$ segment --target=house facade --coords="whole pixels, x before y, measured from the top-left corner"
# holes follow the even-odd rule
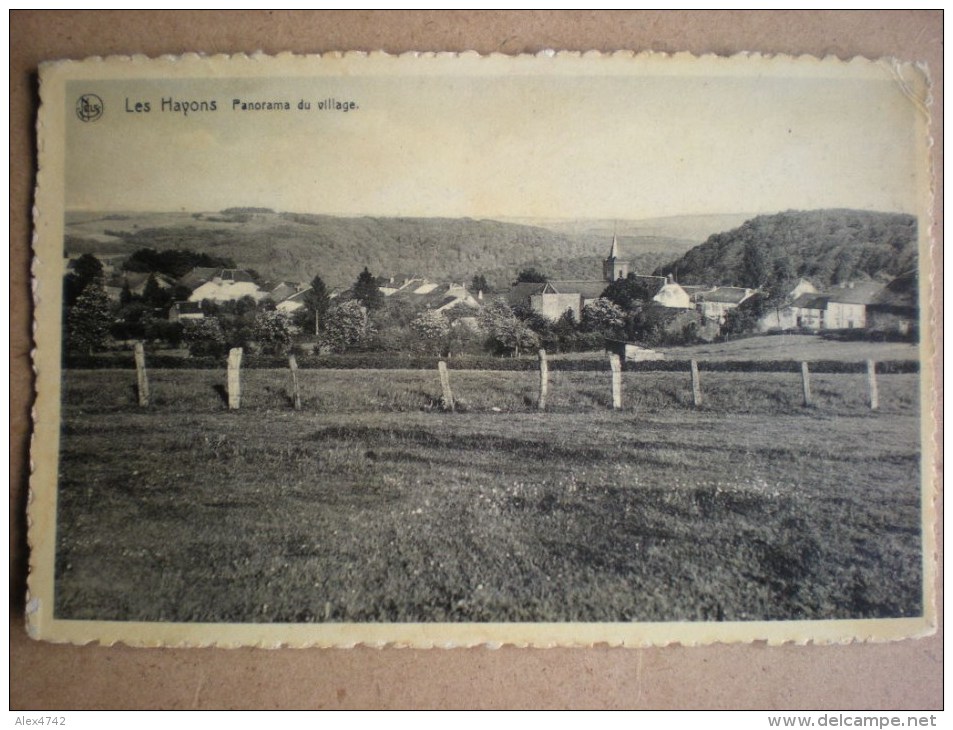
[[[720,286],[696,292],[692,297],[696,310],[700,313],[704,320],[720,325],[724,323],[727,313],[741,304],[754,294],[755,290],[748,288],[728,286]]]
[[[846,283],[822,293],[806,291],[807,287],[802,286],[800,294],[794,297],[789,305],[767,313],[759,323],[762,330],[777,329],[799,329],[811,331],[854,329],[868,328],[868,308],[874,301],[883,288],[881,284],[874,282],[854,283]],[[796,288],[792,294],[798,293]]]
[[[290,316],[306,307],[307,295],[311,290],[311,287],[293,294],[278,302],[275,307],[277,311],[285,315]]]
[[[534,311],[551,320],[556,321],[568,311],[572,312],[574,319],[578,322],[586,305],[599,298],[604,290],[607,283],[600,281],[580,281],[565,280],[548,282],[544,284],[539,292],[530,295],[529,304]]]
[[[171,322],[182,322],[190,320],[200,320],[205,318],[200,302],[183,302],[179,301],[173,303],[168,312],[168,320]]]
[[[875,295],[872,301],[867,307],[867,317],[868,327],[879,331],[907,335],[915,331],[918,325],[918,281],[916,271],[911,271],[898,276]]]

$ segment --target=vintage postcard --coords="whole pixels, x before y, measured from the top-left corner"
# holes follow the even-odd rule
[[[37,396],[32,457],[28,623],[32,637],[54,641],[180,646],[293,646],[652,645],[750,641],[827,643],[917,637],[935,631],[934,407],[930,264],[929,76],[923,68],[890,60],[545,53],[535,56],[339,54],[321,56],[114,58],[50,63],[41,68],[34,276]]]

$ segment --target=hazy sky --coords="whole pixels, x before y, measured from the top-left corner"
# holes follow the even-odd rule
[[[877,80],[703,76],[634,77],[603,75],[551,78],[537,75],[464,78],[431,74],[409,77],[351,75],[345,78],[151,80],[71,82],[67,88],[66,209],[211,211],[234,206],[262,206],[284,211],[342,214],[498,217],[633,218],[702,213],[755,212],[832,207],[917,212],[914,131],[917,108],[886,73]],[[76,117],[71,99],[93,92],[105,102],[102,118],[85,124]],[[214,101],[218,110],[188,113],[161,110],[162,99]],[[293,111],[243,111],[232,109],[234,101],[290,101]],[[352,111],[317,111],[317,102],[329,98],[358,104]],[[131,112],[137,102],[150,104],[149,113]],[[297,111],[301,99],[311,101],[312,111]]]

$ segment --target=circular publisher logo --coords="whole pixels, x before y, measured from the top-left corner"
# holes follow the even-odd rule
[[[76,113],[79,119],[84,122],[92,122],[97,120],[102,116],[104,109],[104,105],[102,100],[97,94],[83,94],[78,99],[76,105]]]

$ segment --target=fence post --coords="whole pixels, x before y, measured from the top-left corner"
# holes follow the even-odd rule
[[[148,407],[150,398],[149,393],[149,387],[145,362],[144,348],[142,342],[136,342],[134,346],[134,355],[137,374],[137,382],[138,402],[140,407]]]
[[[877,380],[876,375],[876,362],[873,360],[867,360],[867,371],[869,390],[869,403],[871,410],[877,410],[879,407],[879,397]]]
[[[802,361],[801,365],[803,400],[803,404],[806,408],[812,405],[812,395],[811,391],[809,366],[806,361]]]
[[[612,353],[609,356],[612,381],[612,408],[618,410],[622,408],[621,371],[621,362],[618,354]]]
[[[438,368],[443,396],[445,410],[454,411],[454,400],[450,385],[448,372],[446,363],[442,360],[438,362]]]
[[[227,378],[228,404],[229,409],[239,409],[241,396],[240,374],[240,370],[243,351],[242,348],[234,348],[229,351]]]
[[[695,359],[691,359],[690,364],[692,383],[693,401],[695,406],[697,407],[702,405],[702,393],[699,376],[698,364]]]
[[[289,367],[291,375],[292,389],[293,406],[295,410],[301,410],[301,401],[300,397],[297,373],[298,368],[295,355],[293,354],[289,354]]]
[[[542,411],[546,410],[546,405],[548,392],[549,378],[547,355],[545,349],[539,349],[540,382],[538,409]]]

